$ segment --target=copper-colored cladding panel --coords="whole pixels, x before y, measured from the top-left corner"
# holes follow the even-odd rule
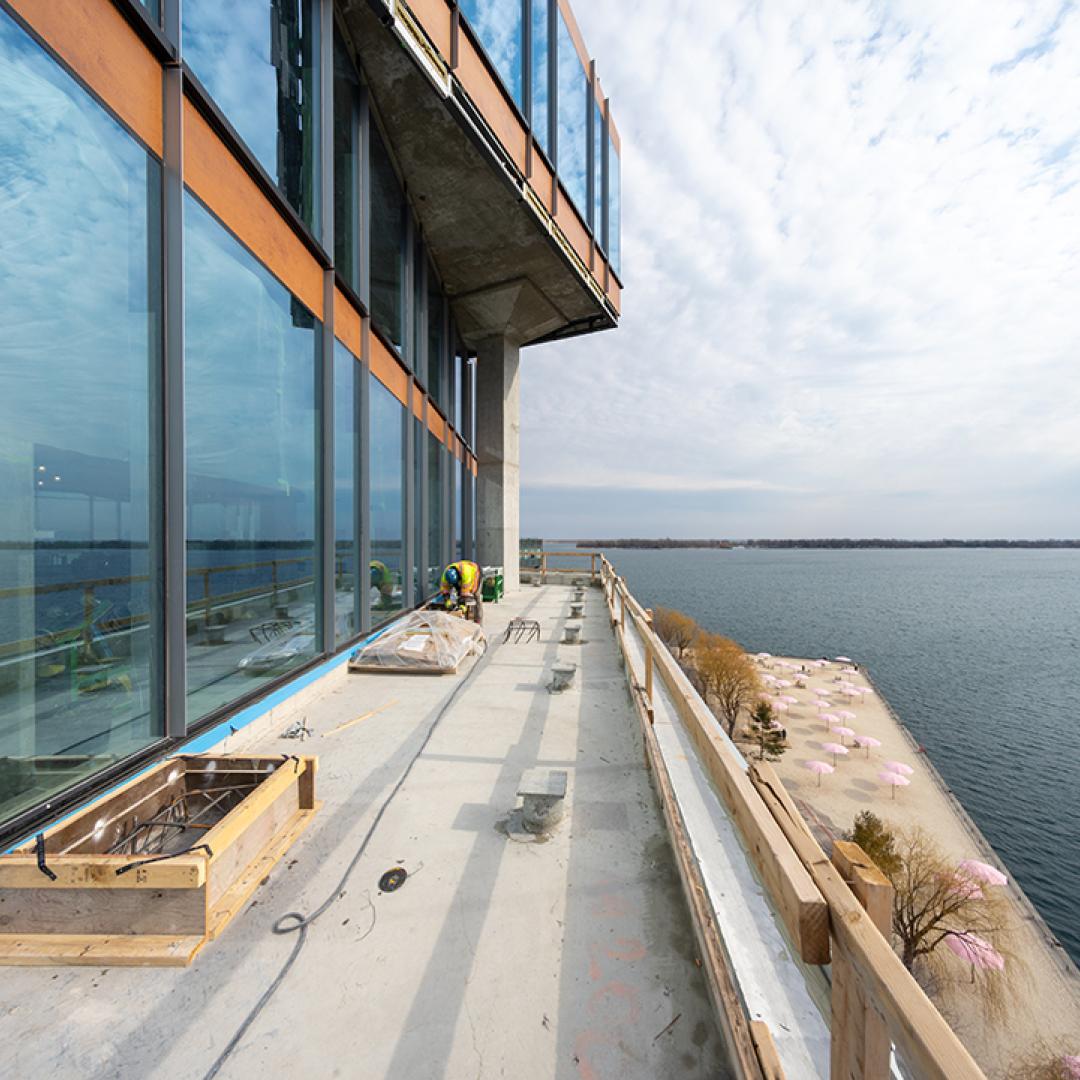
[[[446,0],[408,0],[408,7],[449,66],[451,56],[451,12]]]
[[[361,357],[364,328],[362,317],[349,300],[341,291],[335,288],[334,295],[334,335],[357,358]]]
[[[446,438],[446,425],[441,415],[433,408],[429,407],[428,412],[428,429],[441,442],[445,442]]]
[[[535,149],[532,155],[532,173],[529,182],[535,193],[544,207],[551,213],[552,207],[553,175],[551,170],[540,155]]]
[[[409,376],[389,349],[376,334],[369,332],[370,358],[370,368],[372,373],[403,405],[407,405],[408,397]]]
[[[413,413],[417,420],[423,422],[423,406],[424,396],[418,384],[415,384],[413,398]]]
[[[572,246],[584,263],[588,266],[590,250],[589,235],[583,222],[565,189],[560,182],[560,192],[558,210],[555,216],[555,221],[563,231]]]
[[[77,3],[58,0],[11,0],[11,6],[137,136],[160,157],[163,153],[163,109],[162,68],[110,0],[83,0]]]
[[[608,279],[608,284],[607,295],[610,300],[617,311],[621,311],[621,288],[615,279],[613,274],[609,274]]]
[[[470,457],[471,469],[473,475],[475,478],[478,474],[478,468],[477,459],[473,457]]]
[[[285,286],[321,320],[323,316],[323,271],[309,251],[190,102],[184,100],[185,182],[191,189]]]
[[[455,73],[495,134],[521,172],[525,173],[526,135],[524,127],[477,51],[465,32],[460,32],[459,37],[459,65]]]

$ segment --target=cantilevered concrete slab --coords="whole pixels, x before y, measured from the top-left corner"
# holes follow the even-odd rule
[[[489,336],[503,335],[522,345],[553,334],[613,328],[616,314],[567,257],[531,205],[479,116],[471,116],[466,104],[453,95],[444,97],[366,0],[352,0],[341,7],[344,26],[369,83],[377,114],[387,131],[425,237],[450,298],[459,332],[470,348]]]
[[[288,716],[257,740],[232,737],[230,748],[319,754],[318,794],[325,804],[308,830],[221,939],[208,945],[190,969],[6,969],[0,1030],[7,1074],[26,1077],[202,1077],[288,957],[296,939],[271,934],[273,922],[288,911],[311,912],[334,890],[381,805],[438,717],[444,713],[337,900],[314,925],[293,969],[220,1072],[222,1077],[519,1078],[639,1078],[724,1076],[726,1068],[668,841],[643,762],[640,738],[600,593],[587,591],[583,646],[559,645],[572,591],[569,587],[526,588],[485,614],[491,649],[473,668],[451,677],[348,675],[341,666],[301,710],[314,736],[302,743],[277,738]],[[536,768],[567,772],[566,813],[549,836],[527,843],[513,829],[521,775]],[[540,643],[498,644],[512,615],[541,621]],[[551,666],[560,658],[579,664],[574,686],[560,695],[547,692]],[[410,875],[398,891],[379,893],[379,876],[400,864]]]

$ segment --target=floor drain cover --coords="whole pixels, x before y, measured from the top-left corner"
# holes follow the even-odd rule
[[[405,881],[407,877],[407,871],[401,867],[395,867],[383,874],[379,880],[379,887],[382,892],[392,892],[398,889]]]

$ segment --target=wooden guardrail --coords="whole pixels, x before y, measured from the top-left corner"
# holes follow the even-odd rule
[[[747,850],[773,904],[804,962],[815,964],[832,963],[830,1080],[885,1080],[889,1075],[892,1045],[911,1076],[931,1080],[986,1080],[977,1064],[894,951],[888,939],[892,888],[856,845],[837,845],[830,862],[773,769],[764,763],[749,767],[722,735],[715,718],[652,628],[650,613],[639,604],[603,553],[593,553],[615,634],[641,715],[651,722],[656,680],[661,680]],[[780,1076],[768,1031],[744,1018],[757,1057],[748,1062],[743,1027],[735,1054],[744,1076]],[[712,917],[700,911],[702,896],[692,895],[690,904],[698,935],[716,933]],[[720,989],[725,1008],[730,1006],[730,972],[710,971],[710,984]],[[635,670],[636,651],[629,647],[628,632],[635,633],[644,653],[644,671]],[[663,804],[674,796],[664,794],[663,774],[657,778]],[[677,808],[665,807],[665,817],[677,816]],[[722,962],[704,950],[711,964]]]

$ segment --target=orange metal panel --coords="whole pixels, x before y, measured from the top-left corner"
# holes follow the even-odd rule
[[[361,357],[363,336],[365,330],[362,317],[346,296],[339,290],[335,288],[334,295],[334,335],[357,357]]]
[[[586,227],[581,219],[564,187],[560,183],[560,192],[558,204],[558,211],[555,217],[556,222],[563,231],[572,246],[584,263],[588,267],[590,254],[590,240]]]
[[[430,432],[435,435],[438,440],[445,443],[447,427],[443,418],[434,408],[429,407],[427,425]]]
[[[471,466],[471,470],[474,477],[476,477],[478,473],[478,467],[476,458],[470,455],[469,460]]]
[[[163,106],[162,67],[142,43],[134,31],[109,0],[11,0],[11,6],[111,110],[126,124],[160,157],[163,152]]]
[[[455,73],[490,127],[523,174],[525,170],[526,130],[514,110],[508,102],[495,78],[489,71],[476,48],[465,33],[459,34],[459,65]]]
[[[617,311],[621,311],[621,289],[613,274],[608,274],[608,284],[607,295]]]
[[[373,375],[404,405],[408,404],[409,375],[381,339],[369,330],[370,360],[370,368]]]
[[[321,320],[323,316],[323,272],[317,261],[192,104],[184,100],[185,182],[270,271]]]
[[[423,421],[423,411],[424,395],[419,385],[414,382],[413,386],[414,390],[413,397],[413,413],[417,420]]]
[[[451,19],[450,8],[445,0],[408,0],[407,6],[449,66],[451,56]]]
[[[552,205],[552,172],[538,152],[534,150],[532,157],[532,175],[529,182],[535,193],[544,207],[551,213]]]

